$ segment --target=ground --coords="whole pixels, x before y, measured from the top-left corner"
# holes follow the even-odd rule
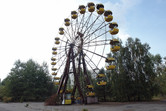
[[[129,102],[125,103],[113,102],[109,102],[96,104],[86,105],[77,105],[79,104],[72,105],[68,105],[50,106],[44,106],[44,103],[40,102],[40,103],[35,102],[19,103],[0,103],[0,111],[82,111],[84,109],[88,109],[88,111],[166,111],[166,101],[162,100],[164,101],[147,102]]]

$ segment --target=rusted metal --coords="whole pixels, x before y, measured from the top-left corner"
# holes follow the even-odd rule
[[[69,69],[70,61],[70,57],[71,49],[70,47],[69,52],[67,57],[67,61],[65,67],[64,72],[62,76],[62,78],[60,82],[60,85],[57,92],[57,95],[59,95],[60,91],[62,88],[63,83],[68,73]]]
[[[81,51],[82,59],[83,68],[85,77],[87,84],[88,85],[92,84],[90,82],[90,80],[88,76],[86,67],[85,60],[83,56],[83,51]]]
[[[73,49],[73,45],[71,45],[71,50],[72,48],[71,52],[72,58],[71,56],[72,60],[73,70],[74,77],[76,84],[77,89],[78,87],[78,91],[82,99],[83,104],[85,101],[84,102],[84,97],[82,93],[81,86],[80,88],[80,83],[76,72],[75,63],[74,54]]]

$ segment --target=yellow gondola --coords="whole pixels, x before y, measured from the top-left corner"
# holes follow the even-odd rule
[[[95,93],[93,92],[87,92],[86,95],[89,96],[95,96]]]
[[[91,3],[88,3],[88,11],[90,12],[94,12],[95,8],[95,6],[93,2],[89,2]]]
[[[97,13],[100,15],[104,13],[104,8],[100,8],[98,11],[97,9]]]
[[[66,89],[65,93],[72,93],[73,90],[71,89]]]
[[[65,99],[64,102],[65,105],[71,105],[72,104],[72,100],[70,99]]]
[[[54,76],[58,74],[54,72],[52,72],[52,76],[53,74]]]
[[[63,21],[65,21],[65,26],[69,26],[70,24],[70,19],[67,18]]]
[[[55,40],[58,41],[61,39],[59,37],[55,37]]]
[[[117,28],[112,28],[114,29],[109,31],[110,33],[110,34],[114,35],[118,33],[119,31],[119,29]]]
[[[92,85],[87,85],[87,88],[92,89],[95,87]]]
[[[69,26],[70,24],[70,22],[65,22],[65,26]]]
[[[117,39],[113,39],[111,40],[110,41],[111,46],[112,45],[119,44],[119,40]]]
[[[120,46],[113,46],[111,49],[112,52],[115,52],[120,50]]]
[[[99,74],[98,73],[97,78],[101,78],[105,77],[105,74]]]
[[[113,20],[112,11],[108,10],[107,9],[104,13],[106,23],[107,22],[109,22]]]
[[[65,28],[61,27],[60,26],[59,31],[63,31],[64,29]]]
[[[56,65],[56,62],[52,62],[51,65]]]
[[[55,44],[58,44],[56,45],[60,44],[60,41],[55,41]]]
[[[115,22],[113,22],[109,24],[109,28],[113,30],[113,29],[118,27],[118,24]]]
[[[119,41],[118,39],[112,39],[110,42],[111,46],[112,44],[111,51],[114,52],[119,51],[120,50]]]
[[[51,60],[54,61],[57,59],[53,57],[52,56]]]
[[[80,100],[82,98],[80,97],[76,97],[76,100]]]
[[[84,14],[86,10],[84,5],[80,5],[79,8],[79,12],[82,14]]]
[[[94,12],[95,8],[94,6],[90,6],[88,9],[89,12]]]
[[[113,20],[113,16],[111,15],[109,15],[105,17],[105,21],[108,22],[112,21]]]
[[[72,11],[71,14],[72,19],[76,19],[78,16],[76,11]]]
[[[70,22],[70,20],[71,19],[68,18],[64,19],[64,22]]]
[[[104,5],[102,4],[97,4],[96,9],[97,7],[97,13],[100,15],[104,13]]]
[[[104,13],[104,16],[112,15],[112,11],[108,10],[107,9]]]
[[[59,80],[61,78],[59,77],[54,77],[55,80]]]
[[[110,62],[115,61],[115,58],[111,57],[107,57],[109,58],[106,58],[105,62],[108,62],[106,63]]]
[[[101,81],[97,82],[97,84],[98,85],[102,86],[107,84],[108,83],[104,81]]]
[[[55,51],[58,49],[55,47],[53,47],[52,50]]]
[[[110,66],[106,66],[107,71],[108,70],[112,70],[115,69],[116,66],[114,65],[108,65]]]
[[[60,31],[59,34],[62,35],[64,34],[64,31]]]
[[[54,82],[54,85],[59,85],[61,83],[59,82]]]
[[[64,30],[63,32],[64,28],[62,27],[60,27],[59,30],[59,34],[62,35],[64,34]]]
[[[56,68],[52,68],[53,71],[56,71],[58,69]]]
[[[55,51],[52,52],[53,55],[57,55],[57,52]]]

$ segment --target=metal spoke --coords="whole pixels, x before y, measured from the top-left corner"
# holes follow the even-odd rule
[[[98,36],[94,38],[87,42],[90,42],[96,39],[109,32],[110,31],[107,31]]]
[[[62,61],[61,66],[60,64],[58,70],[57,68],[57,73],[58,73],[60,69],[64,64],[66,60],[66,58]]]
[[[65,57],[65,54],[64,54],[60,57],[59,58],[57,61],[57,63],[62,60],[63,57]]]
[[[86,34],[84,38],[85,41],[87,37],[90,37],[86,35],[89,35],[90,32],[92,33],[94,33],[90,31],[92,31],[94,30],[92,30],[92,26],[91,28]],[[105,23],[103,22],[102,22],[99,27],[103,25]],[[97,32],[99,30],[95,30],[94,32]]]
[[[109,43],[102,43],[104,44],[99,44],[93,45],[83,46],[86,47],[90,47],[99,46],[110,45]]]
[[[65,50],[63,50],[60,52],[57,53],[60,54],[64,52],[65,54]]]
[[[89,61],[96,67],[95,70],[97,68],[98,70],[98,67],[92,60],[88,55],[85,56],[89,59],[88,63]],[[85,60],[86,60],[86,59],[85,58]]]
[[[67,26],[67,30],[68,31],[64,30],[66,35],[67,34],[70,38],[67,38],[67,36],[65,36],[68,41],[69,39],[72,40],[72,38],[69,32],[69,30]]]
[[[110,24],[105,24],[104,26],[100,27],[100,26],[95,30],[91,33],[85,36],[84,38],[90,37],[88,36],[90,36],[99,30],[100,30]],[[109,32],[108,30],[107,32]],[[86,40],[87,39],[85,39],[85,40]]]
[[[83,48],[83,50],[87,51],[98,56],[105,58],[108,58],[104,56],[91,51],[87,50]]]
[[[82,23],[83,21],[84,23],[84,18],[85,14],[84,13],[81,19],[80,23],[78,27],[78,32]]]
[[[83,30],[83,29],[90,19],[92,15],[92,13],[91,13],[86,21],[83,25],[80,32],[84,31]]]
[[[100,16],[99,14],[96,19],[92,22],[90,26],[86,27],[87,30],[85,30],[83,34],[85,34],[86,31],[90,28],[93,26]]]
[[[92,41],[85,42],[84,44],[92,43],[105,42],[112,40],[113,39],[108,39],[104,40]]]
[[[92,70],[93,72],[97,74],[92,67],[86,59],[85,61]]]

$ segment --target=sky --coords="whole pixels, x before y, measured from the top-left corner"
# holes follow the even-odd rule
[[[32,59],[41,64],[46,61],[50,68],[50,59],[52,56],[52,48],[54,43],[54,39],[58,32],[58,28],[62,26],[64,19],[69,16],[71,11],[77,9],[79,5],[86,5],[90,0],[0,0],[0,68],[0,78],[3,79],[8,75],[10,71],[13,66],[15,61],[19,59],[24,62],[30,59]],[[153,54],[159,54],[164,58],[166,55],[165,46],[166,48],[166,13],[165,15],[166,7],[166,0],[92,0],[90,1],[96,3],[94,4],[103,3],[105,7],[113,12],[113,15],[119,25],[120,32],[117,36],[125,42],[128,37],[139,38],[142,43],[147,43],[151,46],[150,52]]]

